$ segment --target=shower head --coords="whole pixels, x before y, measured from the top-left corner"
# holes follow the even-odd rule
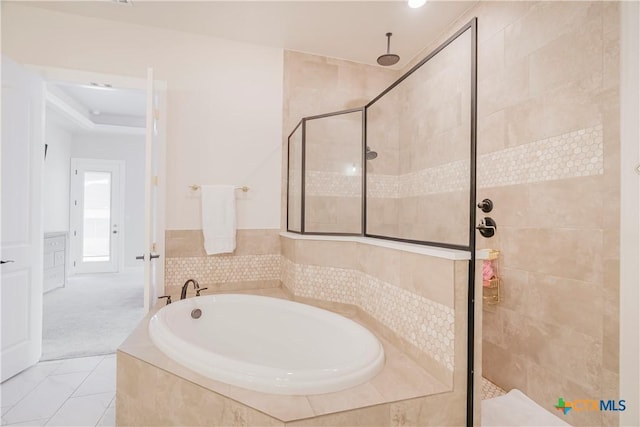
[[[390,33],[386,33],[387,41],[387,53],[380,56],[377,59],[378,64],[384,66],[390,66],[395,64],[399,61],[400,57],[398,55],[390,53],[390,38],[393,34],[389,32]]]
[[[366,160],[373,160],[377,158],[378,154],[376,151],[372,151],[367,145],[365,156]]]

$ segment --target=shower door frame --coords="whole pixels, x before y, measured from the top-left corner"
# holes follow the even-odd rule
[[[475,228],[476,216],[475,212],[476,194],[476,157],[477,135],[477,18],[474,18],[432,51],[424,58],[372,100],[364,107],[363,130],[364,141],[366,147],[366,119],[368,109],[380,99],[396,87],[416,71],[467,31],[471,31],[471,62],[470,75],[471,79],[470,86],[470,155],[469,214],[468,245],[464,245],[433,241],[420,240],[373,234],[367,233],[366,224],[367,217],[366,212],[367,188],[366,184],[367,168],[365,161],[363,171],[364,180],[363,185],[363,200],[365,201],[363,209],[363,236],[406,243],[425,245],[466,251],[475,252]]]
[[[287,171],[286,175],[287,179],[287,208],[286,227],[287,231],[298,234],[311,235],[350,236],[364,236],[365,212],[365,183],[366,179],[365,158],[366,145],[365,126],[365,107],[361,107],[305,117],[301,119],[287,138]],[[360,232],[356,233],[342,232],[322,232],[306,231],[305,226],[306,204],[306,125],[307,121],[320,119],[335,116],[356,113],[358,112],[362,113],[361,153],[362,172],[361,177],[362,181],[361,202],[361,223]],[[290,163],[291,138],[300,127],[301,129],[301,189],[300,230],[291,230],[289,218],[290,212],[289,205],[290,183],[289,179]]]

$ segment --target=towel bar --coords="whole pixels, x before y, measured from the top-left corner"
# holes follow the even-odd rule
[[[192,191],[196,191],[200,189],[201,187],[200,185],[194,184],[192,185],[189,186],[189,187]],[[239,189],[243,191],[243,192],[247,192],[249,191],[249,187],[247,186],[237,186],[236,189]]]

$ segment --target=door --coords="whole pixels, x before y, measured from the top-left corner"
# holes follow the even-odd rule
[[[164,291],[164,260],[161,255],[164,251],[164,190],[165,186],[159,183],[159,177],[164,177],[164,135],[165,123],[160,112],[164,110],[165,93],[164,86],[161,82],[154,82],[153,75],[153,69],[149,68],[147,75],[147,102],[145,177],[145,253],[137,257],[144,262],[144,308],[146,313],[156,302],[156,298]]]
[[[44,82],[40,77],[2,56],[2,77],[1,186],[1,279],[0,283],[1,329],[1,367],[0,381],[4,381],[37,362],[41,354],[42,318],[42,293],[43,245],[41,199],[42,175],[44,156]]]
[[[119,263],[121,256],[122,213],[123,205],[121,198],[123,193],[122,188],[124,169],[124,163],[120,161],[71,158],[70,225],[70,237],[71,269],[72,273],[103,273],[119,271]]]

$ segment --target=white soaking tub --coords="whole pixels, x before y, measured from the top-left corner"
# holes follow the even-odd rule
[[[370,331],[349,319],[323,309],[282,299],[252,295],[222,294],[189,298],[163,307],[150,320],[149,331],[152,341],[167,356],[185,366],[209,378],[233,385],[268,393],[299,395],[319,394],[338,391],[366,382],[380,372],[384,364],[384,353],[382,345]],[[191,312],[197,309],[201,309],[201,318],[194,319]]]

